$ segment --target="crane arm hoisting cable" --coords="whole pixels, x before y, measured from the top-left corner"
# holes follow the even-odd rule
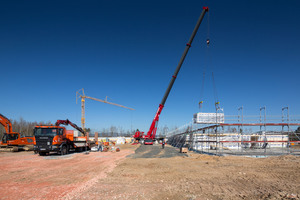
[[[212,70],[212,79],[213,89],[215,104],[216,111],[223,110],[220,107],[220,103],[218,98],[217,87],[216,89],[216,84],[214,76],[214,72]],[[209,15],[208,13],[207,22],[208,20],[207,24],[208,28],[207,29],[207,40],[206,38],[207,50],[208,64],[209,66],[211,61],[210,56],[209,50],[210,42],[210,28]],[[204,85],[205,79],[205,72],[204,70],[202,83],[200,97],[203,98]],[[199,105],[200,112],[202,112],[202,108],[203,100],[200,100]]]
[[[180,69],[191,45],[193,40],[202,21],[206,12],[208,12],[208,7],[203,7],[203,9],[199,18],[194,29],[190,38],[186,46],[182,56],[176,69],[173,76],[172,77],[168,87],[165,93],[157,111],[146,136],[145,135],[145,139],[149,139],[153,140],[155,138],[159,117],[166,101],[174,83]]]

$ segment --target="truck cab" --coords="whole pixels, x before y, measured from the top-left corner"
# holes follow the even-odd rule
[[[34,147],[34,151],[38,152],[40,155],[44,155],[51,152],[60,152],[62,155],[67,154],[69,149],[66,134],[66,130],[64,127],[54,126],[36,126],[34,130],[34,133],[36,142]]]
[[[55,152],[61,155],[69,154],[69,150],[81,151],[90,149],[91,142],[88,139],[88,134],[81,128],[74,124],[68,120],[57,120],[56,125],[45,125],[35,126],[34,132],[36,143],[35,141],[34,151],[39,153],[41,155],[45,155],[51,152]],[[73,130],[72,132],[67,131],[65,127],[59,126],[62,125],[70,125],[77,130],[84,136],[74,136]]]

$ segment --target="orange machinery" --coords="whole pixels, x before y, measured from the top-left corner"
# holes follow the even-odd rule
[[[17,132],[13,132],[12,129],[12,125],[9,119],[4,116],[0,114],[0,124],[3,125],[3,126],[5,130],[6,131],[1,139],[0,143],[1,147],[12,148],[10,147],[15,147],[14,150],[15,151],[19,151],[17,150],[22,149],[24,150],[29,148],[23,148],[29,145],[34,145],[35,138],[32,136],[21,136],[21,134]]]
[[[34,148],[34,150],[40,154],[40,155],[44,155],[48,154],[52,152],[58,153],[62,155],[68,154],[72,150],[77,151],[81,151],[90,149],[91,142],[88,139],[88,134],[81,128],[68,120],[57,120],[56,125],[41,125],[35,126],[34,133],[36,141]],[[70,125],[77,130],[83,134],[83,136],[78,136],[73,133],[68,132],[65,127],[60,125]]]

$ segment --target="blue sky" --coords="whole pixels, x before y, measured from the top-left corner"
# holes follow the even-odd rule
[[[214,96],[211,75],[213,71],[219,100],[226,115],[237,115],[237,108],[243,105],[245,115],[258,115],[260,107],[267,106],[267,114],[280,116],[282,107],[289,105],[291,115],[299,114],[300,107],[299,103],[300,29],[300,2],[296,0],[284,1],[275,0],[271,1],[229,1],[168,1],[136,1],[132,0],[124,1],[113,0],[109,1],[34,1],[0,1],[0,58],[2,90],[0,101],[1,113],[11,119],[23,118],[28,121],[50,121],[54,122],[58,119],[68,119],[80,125],[81,111],[80,104],[76,104],[75,94],[77,90],[84,88],[87,96],[103,99],[108,95],[111,102],[134,108],[133,111],[86,99],[86,126],[98,131],[113,125],[125,129],[138,128],[146,132],[149,128],[156,111],[177,65],[197,20],[204,6],[209,6],[209,15],[205,16],[163,110],[160,119],[159,126],[180,126],[191,120],[193,114],[199,111],[198,102],[204,99],[203,112],[214,112]],[[204,70],[206,74],[203,96],[200,98],[202,79]],[[208,51],[206,45],[208,27],[211,44]]]

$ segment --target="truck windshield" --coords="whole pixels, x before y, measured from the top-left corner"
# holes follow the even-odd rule
[[[35,128],[34,135],[37,136],[53,136],[57,135],[57,129],[55,128]]]

